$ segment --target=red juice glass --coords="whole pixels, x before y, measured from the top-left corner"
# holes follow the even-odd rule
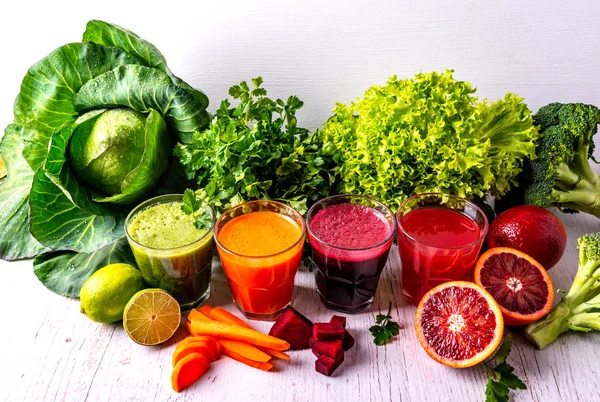
[[[396,221],[393,212],[383,204],[371,198],[357,195],[336,195],[320,200],[308,211],[306,219],[309,239],[312,247],[312,257],[318,294],[327,308],[347,313],[355,313],[370,307],[373,301],[380,275],[387,261],[388,256],[396,231]]]
[[[427,292],[434,287],[445,282],[457,280],[469,280],[477,260],[488,229],[488,221],[484,212],[475,204],[457,196],[439,193],[425,193],[411,197],[403,202],[397,212],[398,230],[398,246],[402,267],[402,289],[404,299],[409,303],[416,306]]]

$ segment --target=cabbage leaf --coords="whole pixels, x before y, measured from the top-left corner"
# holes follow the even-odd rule
[[[6,127],[0,146],[0,151],[7,165],[8,175],[2,182],[0,186],[0,224],[2,228],[0,232],[0,253],[4,259],[11,260],[32,257],[50,250],[37,241],[29,232],[28,218],[29,210],[28,203],[34,172],[23,155],[27,140],[35,135],[34,129],[12,124]]]
[[[73,297],[78,297],[83,283],[95,272],[99,269],[107,265],[115,263],[128,263],[135,266],[135,260],[126,238],[122,238],[92,253],[80,253],[63,251],[45,254],[37,257],[33,262],[34,272],[38,279],[49,289],[64,296]]]

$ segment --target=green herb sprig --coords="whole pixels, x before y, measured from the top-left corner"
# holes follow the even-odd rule
[[[336,181],[335,164],[331,156],[327,156],[317,135],[298,125],[296,114],[303,106],[303,102],[296,96],[290,96],[286,100],[269,98],[265,89],[261,87],[263,80],[258,76],[249,83],[245,81],[231,87],[228,94],[239,104],[234,106],[228,99],[222,101],[207,130],[194,134],[191,142],[178,145],[175,152],[185,168],[188,178],[196,180],[198,188],[197,195],[219,212],[245,201],[260,199],[269,199],[284,202],[302,213],[315,201],[330,194]]]
[[[390,301],[389,305],[387,315],[381,314],[376,315],[376,325],[371,326],[369,329],[370,332],[374,338],[374,342],[377,346],[381,346],[387,343],[390,339],[399,334],[400,327],[397,322],[392,321],[391,311],[392,307],[392,303]]]
[[[514,374],[514,368],[505,361],[511,352],[512,334],[508,334],[496,354],[493,359],[497,364],[494,368],[487,362],[483,363],[488,370],[490,375],[486,387],[486,402],[508,402],[510,390],[523,389],[527,388],[525,384]]]
[[[197,197],[194,191],[190,189],[186,189],[184,193],[183,200],[183,204],[181,208],[184,213],[188,215],[194,215],[195,219],[193,223],[196,228],[200,230],[209,230],[212,224],[212,217],[210,213],[204,208],[205,204]]]

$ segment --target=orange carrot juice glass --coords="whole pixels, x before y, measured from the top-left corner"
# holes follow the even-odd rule
[[[218,252],[227,278],[234,302],[247,318],[262,320],[274,320],[291,303],[294,285],[294,278],[300,265],[306,230],[303,217],[292,208],[279,202],[261,200],[243,203],[228,210],[221,215],[216,224],[215,237]]]

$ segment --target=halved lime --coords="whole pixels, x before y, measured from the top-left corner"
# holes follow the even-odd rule
[[[139,344],[147,346],[156,345],[164,342],[171,338],[178,328],[181,320],[181,312],[179,304],[170,294],[163,290],[159,289],[144,289],[135,294],[128,303],[123,314],[123,319],[124,329],[132,340]]]

